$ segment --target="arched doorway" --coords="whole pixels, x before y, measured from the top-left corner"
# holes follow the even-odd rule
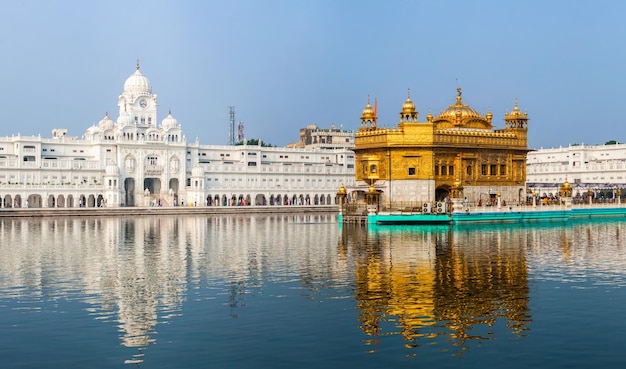
[[[265,195],[261,194],[257,194],[255,197],[255,205],[267,205]],[[247,204],[250,204],[249,195],[248,196]]]
[[[445,198],[449,198],[450,194],[450,189],[446,187],[440,187],[436,189],[435,196],[436,201],[443,201],[447,199]]]
[[[178,202],[178,201],[179,182],[177,178],[171,178],[169,181],[169,187],[168,192],[172,193],[174,197],[174,201]]]
[[[125,199],[123,204],[122,202],[122,206],[135,206],[135,200],[134,196],[135,188],[135,182],[134,178],[126,178],[124,182],[125,195]]]
[[[59,207],[61,208],[66,206],[66,202],[65,197],[64,195],[59,195],[57,198],[57,207]]]
[[[28,196],[27,200],[28,202],[28,206],[26,207],[35,208],[40,208],[44,205],[43,204],[42,196],[37,194],[33,194]]]
[[[150,192],[150,194],[157,195],[159,195],[161,190],[161,183],[159,178],[146,178],[145,177],[144,182],[143,190],[148,189]]]

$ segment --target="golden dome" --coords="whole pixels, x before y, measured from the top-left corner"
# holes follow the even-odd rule
[[[402,107],[402,112],[403,114],[407,114],[414,113],[416,108],[414,103],[411,101],[410,94],[410,88],[408,91],[408,95],[407,99],[404,103]]]
[[[344,185],[342,184],[340,188],[339,189],[337,194],[340,195],[346,195],[347,193],[347,191]]]
[[[462,123],[468,120],[473,119],[486,120],[477,111],[467,105],[462,103],[461,94],[461,88],[458,86],[457,91],[456,103],[451,105],[445,110],[436,117],[434,121],[443,120],[452,122],[456,122],[459,117]]]
[[[364,120],[373,120],[375,117],[374,109],[371,107],[369,96],[368,97],[368,102],[366,106],[363,110],[361,119]]]
[[[505,113],[505,119],[518,119],[522,118],[526,119],[528,114],[527,113],[523,113],[519,110],[518,105],[517,99],[516,98],[514,109],[510,112],[512,113]]]

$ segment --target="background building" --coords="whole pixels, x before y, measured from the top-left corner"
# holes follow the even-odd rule
[[[557,196],[561,185],[566,181],[571,184],[573,197],[580,199],[590,195],[596,200],[614,200],[618,193],[626,194],[623,190],[626,186],[626,144],[618,143],[592,145],[576,144],[565,147],[542,149],[529,152],[527,160],[527,188],[540,197],[550,197]]]
[[[188,143],[179,123],[170,112],[161,122],[157,123],[158,103],[149,80],[141,72],[137,63],[135,72],[125,81],[123,91],[118,98],[118,118],[114,121],[107,112],[98,124],[88,128],[82,138],[70,137],[65,129],[54,129],[51,139],[34,136],[0,137],[0,207],[69,207],[170,206],[191,205],[195,206],[268,205],[323,205],[335,203],[336,190],[343,184],[354,184],[354,153],[344,147],[279,148],[255,146],[224,146],[202,145],[198,141]]]
[[[310,125],[305,128],[300,128],[300,142],[289,144],[288,147],[299,148],[310,148],[333,149],[343,148],[350,149],[354,148],[354,131],[350,130],[344,130],[342,125],[338,128],[332,124],[330,129],[317,128],[319,127],[316,125]]]

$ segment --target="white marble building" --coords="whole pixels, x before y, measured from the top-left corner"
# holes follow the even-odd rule
[[[569,182],[572,187],[574,197],[580,197],[586,195],[591,189],[594,198],[615,199],[617,189],[621,189],[622,195],[626,194],[623,190],[626,186],[626,144],[616,143],[615,144],[591,145],[578,144],[560,148],[539,149],[528,153],[527,160],[527,188],[540,196],[554,194],[558,194],[558,190],[565,181]]]
[[[153,93],[150,82],[137,65],[136,70],[125,82],[123,90],[118,99],[118,117],[114,121],[107,113],[98,124],[88,128],[82,138],[69,137],[65,129],[54,129],[52,137],[22,136],[0,137],[0,207],[86,207],[159,206],[304,205],[335,204],[337,191],[342,184],[351,185],[355,180],[353,152],[345,148],[333,149],[307,149],[252,146],[228,146],[202,145],[197,142],[187,142],[180,123],[170,113],[158,124],[157,95]]]

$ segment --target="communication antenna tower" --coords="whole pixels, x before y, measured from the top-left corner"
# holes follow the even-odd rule
[[[229,106],[229,120],[228,133],[229,131],[228,143],[229,145],[234,146],[236,142],[235,141],[235,106]]]
[[[245,140],[244,129],[244,123],[243,121],[239,121],[238,124],[238,142],[242,142]]]

